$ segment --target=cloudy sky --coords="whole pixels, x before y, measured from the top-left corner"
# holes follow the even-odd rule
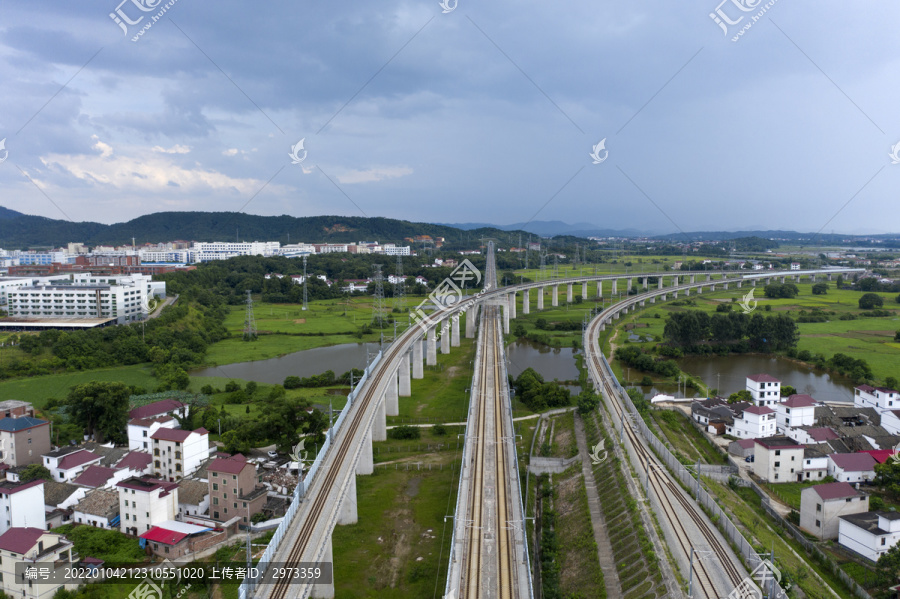
[[[900,232],[900,164],[892,164],[891,150],[900,140],[900,54],[897,39],[900,5],[883,1],[858,5],[749,0],[611,2],[574,0],[569,2],[438,0],[215,2],[177,0],[96,0],[34,2],[0,1],[0,117],[0,205],[30,214],[111,223],[162,210],[244,211],[264,215],[364,214],[436,222],[522,222],[530,219],[593,223],[602,227],[664,231],[763,228],[855,233]]]

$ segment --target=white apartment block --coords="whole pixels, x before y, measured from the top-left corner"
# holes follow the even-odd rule
[[[24,562],[26,566],[35,568],[40,572],[56,572],[60,577],[64,575],[65,568],[73,566],[76,556],[72,542],[68,541],[64,536],[46,531],[36,527],[18,527],[11,529],[0,535],[0,551],[3,555],[0,565],[0,589],[9,597],[20,599],[51,599],[62,586],[71,591],[78,587],[78,583],[46,583],[35,580],[24,581],[16,575],[16,565]]]
[[[856,407],[871,407],[881,412],[888,410],[900,409],[900,394],[896,390],[885,388],[877,388],[866,385],[859,385],[855,389],[854,403]]]
[[[91,318],[115,318],[118,325],[142,320],[150,295],[160,287],[160,283],[152,283],[149,275],[109,276],[98,276],[87,273],[74,275],[73,285],[45,285],[21,288],[8,292],[8,313],[12,317],[54,319]]]
[[[813,398],[807,395],[795,394],[783,402],[775,405],[777,425],[778,429],[783,431],[802,426],[812,427],[815,422],[815,407],[817,403]]]
[[[10,278],[4,277],[0,278],[0,305],[7,303],[7,294],[10,290],[14,291],[24,287],[31,287],[37,285],[46,285],[69,280],[68,274],[60,275],[41,277],[18,277]]]
[[[153,443],[152,455],[153,459],[153,469],[155,476],[172,481],[177,481],[194,473],[204,460],[208,459],[210,451],[208,432],[202,428],[191,431],[179,429],[159,428],[149,436]]]
[[[139,255],[142,263],[178,263],[185,264],[194,262],[194,252],[191,250],[140,250]]]
[[[767,482],[775,483],[790,482],[798,482],[802,477],[803,461],[805,447],[786,437],[769,437],[755,440],[753,470],[755,475]]]
[[[726,433],[731,434],[740,439],[753,439],[772,436],[776,434],[776,419],[774,410],[767,407],[762,407],[752,406],[745,409],[740,418],[735,418],[732,427],[726,428]]]
[[[746,380],[746,388],[750,393],[752,397],[752,401],[758,406],[766,406],[771,407],[780,402],[781,394],[781,382],[768,374],[749,375]]]
[[[119,482],[117,488],[119,495],[120,531],[126,534],[140,535],[158,523],[175,519],[178,512],[178,483],[161,481],[146,476],[141,478],[135,477]]]
[[[256,255],[269,256],[280,254],[280,242],[258,242],[194,242],[192,249],[196,262],[202,262],[226,259],[239,256],[252,256]]]
[[[396,246],[392,244],[385,244],[382,249],[384,255],[395,256],[399,255],[403,256],[407,256],[411,255],[411,250],[410,246]]]
[[[44,480],[37,479],[26,483],[3,481],[0,485],[0,534],[4,533],[13,527],[29,527],[45,529],[44,489]]]
[[[139,419],[133,419],[129,421],[127,426],[128,436],[128,445],[130,450],[141,450],[149,453],[153,450],[151,436],[160,428],[170,428],[168,429],[180,428],[177,420],[172,415],[165,415],[157,418]]]

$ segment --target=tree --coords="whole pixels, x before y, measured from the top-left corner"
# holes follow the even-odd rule
[[[599,404],[599,396],[589,391],[584,391],[579,394],[577,401],[578,410],[579,414],[586,414],[595,410]]]
[[[875,308],[879,308],[883,306],[883,301],[882,297],[874,293],[865,293],[859,298],[858,303],[860,309],[869,310]]]
[[[828,288],[828,283],[824,282],[820,282],[812,285],[812,293],[815,295],[826,295]]]
[[[249,381],[245,386],[245,390],[248,396],[252,398],[258,387],[257,383],[254,381]]]
[[[745,389],[731,394],[728,399],[728,403],[731,404],[743,401],[750,402],[753,400],[751,392]]]
[[[897,580],[900,569],[900,544],[895,544],[891,549],[881,555],[877,561],[877,569],[882,579],[889,581],[889,584],[893,584]]]
[[[781,397],[789,397],[793,395],[797,394],[797,390],[793,386],[787,385],[781,385]]]
[[[890,376],[885,378],[885,386],[890,389],[897,390],[898,388],[898,380],[894,377]]]
[[[130,392],[127,386],[119,382],[103,382],[95,381],[76,386],[68,394],[66,404],[70,407],[69,414],[72,421],[80,426],[98,442],[103,442],[107,439],[117,442],[125,442]]]
[[[52,480],[51,472],[41,464],[37,463],[38,464],[31,464],[22,469],[19,473],[19,478],[22,483],[38,479],[43,479],[47,481]]]
[[[233,454],[239,453],[243,454],[249,452],[250,448],[249,441],[241,435],[236,430],[229,430],[229,431],[222,433],[221,440],[224,446],[225,452]]]

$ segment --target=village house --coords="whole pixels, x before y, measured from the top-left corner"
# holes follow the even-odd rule
[[[839,528],[839,518],[846,515],[862,513],[869,511],[869,497],[846,482],[835,482],[812,486],[801,491],[800,522],[800,527],[811,534],[822,540],[838,538]]]

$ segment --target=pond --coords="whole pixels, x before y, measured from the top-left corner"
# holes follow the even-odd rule
[[[746,387],[746,379],[748,375],[765,373],[779,379],[783,385],[793,386],[798,392],[810,395],[819,401],[840,402],[853,402],[854,385],[851,379],[823,372],[787,359],[758,355],[735,355],[724,357],[720,356],[704,357],[691,356],[676,360],[682,370],[700,378],[709,386],[719,388],[720,395],[727,396]]]
[[[221,377],[250,380],[262,383],[281,384],[288,375],[304,377],[320,374],[330,369],[338,376],[352,368],[363,369],[367,363],[367,351],[370,358],[374,358],[380,347],[378,343],[343,344],[300,351],[271,359],[237,363],[201,369],[190,373],[195,376]]]
[[[524,370],[530,367],[537,371],[547,382],[556,379],[562,381],[577,381],[579,377],[579,371],[574,357],[581,352],[570,347],[552,347],[524,339],[520,339],[507,346],[506,350],[509,363],[509,373],[514,378],[518,377]],[[579,386],[566,386],[574,394],[578,394],[581,390]]]

